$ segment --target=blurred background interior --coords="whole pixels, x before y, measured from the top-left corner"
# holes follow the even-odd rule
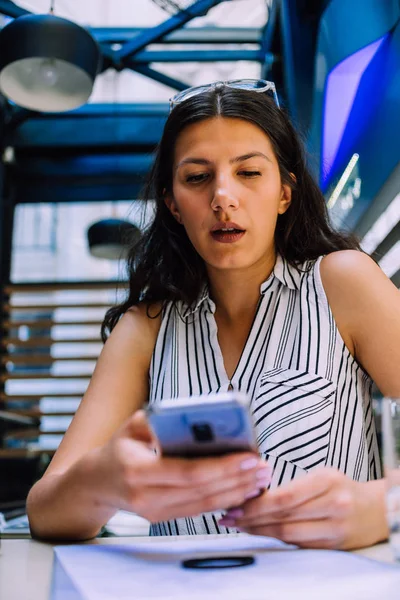
[[[82,397],[102,346],[99,333],[104,311],[123,294],[125,272],[123,256],[124,235],[139,235],[152,213],[152,205],[144,206],[138,198],[168,112],[168,99],[179,90],[211,81],[258,77],[275,81],[279,98],[302,133],[309,155],[310,166],[324,193],[334,226],[354,232],[362,239],[362,248],[373,256],[396,285],[400,287],[400,0],[53,0],[0,0],[0,127],[1,131],[0,200],[1,349],[0,396],[0,511],[9,520],[23,514],[27,491],[47,466]],[[54,27],[60,26],[59,18],[67,19],[54,39]]]

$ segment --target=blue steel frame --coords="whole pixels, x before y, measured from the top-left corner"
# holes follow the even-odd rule
[[[221,0],[197,0],[188,8],[179,12],[157,26],[148,30],[131,41],[124,44],[121,49],[114,52],[115,64],[122,63],[128,58],[136,54],[150,44],[155,43],[162,39],[165,35],[172,32],[186,24],[194,18],[206,15],[209,10],[215,6],[221,3]]]
[[[6,128],[2,143],[14,147],[17,159],[15,164],[6,168],[12,180],[14,202],[36,202],[44,198],[63,200],[74,199],[85,201],[96,197],[106,199],[132,197],[139,189],[148,169],[148,163],[140,159],[146,153],[150,153],[157,143],[168,111],[167,106],[158,104],[119,106],[117,115],[112,107],[89,104],[71,113],[50,115],[36,113],[6,104]],[[197,61],[206,62],[247,60],[260,62],[260,76],[271,77],[278,83],[278,91],[284,94],[285,78],[281,74],[285,67],[284,61],[279,61],[271,51],[274,43],[278,54],[282,43],[275,44],[282,32],[282,16],[284,0],[275,0],[270,7],[267,24],[258,28],[201,27],[189,28],[183,26],[196,17],[204,15],[224,0],[193,0],[192,5],[156,26],[145,29],[133,28],[91,28],[91,33],[97,40],[103,52],[103,70],[110,68],[119,70],[128,68],[178,91],[186,89],[189,84],[155,69],[152,63]],[[0,13],[14,18],[30,13],[10,0],[0,0]],[[170,44],[189,44],[199,49],[170,50]],[[46,188],[41,182],[47,172],[61,179],[61,184],[55,178],[50,186],[47,178]],[[35,163],[33,154],[47,158],[49,152],[55,154],[54,159]],[[74,153],[77,158],[64,171],[62,164]],[[148,46],[157,42],[163,46],[162,50],[149,50]],[[204,44],[219,45],[217,49],[201,49]],[[120,158],[119,162],[112,158],[116,155],[121,157],[132,156],[131,160]],[[102,154],[109,155],[109,163],[102,158]],[[88,163],[85,157],[91,162],[91,168],[85,173]],[[120,48],[114,49],[113,44],[120,44]],[[223,47],[229,43],[229,50]],[[98,127],[99,118],[102,126]]]
[[[258,36],[253,34],[258,30],[252,29],[251,42],[259,44],[260,48],[256,50],[240,49],[218,50],[170,50],[150,51],[145,48],[153,43],[173,43],[171,36],[194,18],[206,15],[210,9],[227,0],[196,0],[187,8],[172,16],[157,26],[141,30],[129,35],[129,30],[125,30],[121,44],[121,48],[115,50],[111,47],[113,38],[119,30],[99,28],[99,39],[94,28],[90,31],[98,40],[102,50],[103,60],[102,70],[113,68],[118,71],[129,68],[154,80],[180,91],[186,88],[190,85],[167,75],[149,66],[150,63],[179,62],[206,62],[246,60],[259,62],[263,65],[271,65],[274,59],[273,55],[269,53],[262,41],[261,30]],[[0,13],[13,18],[29,14],[29,11],[20,7],[11,0],[0,0]],[[215,33],[210,27],[208,31],[210,40],[202,39],[198,42],[196,38],[196,30],[187,30],[186,42],[197,43],[214,42]],[[215,43],[244,43],[235,39],[235,30],[227,30],[232,32],[231,40],[226,36]]]

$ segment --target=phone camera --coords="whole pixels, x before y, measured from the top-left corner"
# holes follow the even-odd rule
[[[200,442],[213,442],[214,438],[213,432],[211,426],[207,423],[198,423],[191,425],[191,428],[195,441]]]

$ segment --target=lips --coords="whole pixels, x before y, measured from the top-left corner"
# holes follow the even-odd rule
[[[239,225],[233,222],[220,222],[215,224],[210,231],[212,237],[215,241],[223,243],[233,243],[238,241],[245,235],[246,231]]]
[[[244,232],[245,230],[244,228],[234,222],[221,222],[223,221],[216,223],[211,229],[211,233],[218,232],[225,232],[231,230],[238,232]]]

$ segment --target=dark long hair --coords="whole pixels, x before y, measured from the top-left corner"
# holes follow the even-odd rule
[[[192,245],[183,227],[172,216],[164,201],[165,194],[172,192],[173,167],[175,144],[179,135],[188,125],[218,116],[243,119],[260,127],[269,137],[278,162],[282,183],[288,184],[292,190],[292,201],[287,211],[278,217],[275,233],[275,248],[289,263],[297,268],[303,262],[337,250],[360,249],[356,236],[336,231],[331,227],[324,197],[307,168],[303,147],[298,135],[284,111],[278,108],[270,97],[263,93],[235,89],[224,86],[190,98],[175,107],[168,117],[149,177],[144,192],[144,201],[155,200],[155,216],[139,242],[130,248],[127,263],[129,282],[129,292],[125,301],[107,311],[101,330],[103,342],[115,326],[123,313],[143,300],[150,305],[155,302],[182,301],[190,305],[197,299],[206,281],[206,269],[203,261]]]

